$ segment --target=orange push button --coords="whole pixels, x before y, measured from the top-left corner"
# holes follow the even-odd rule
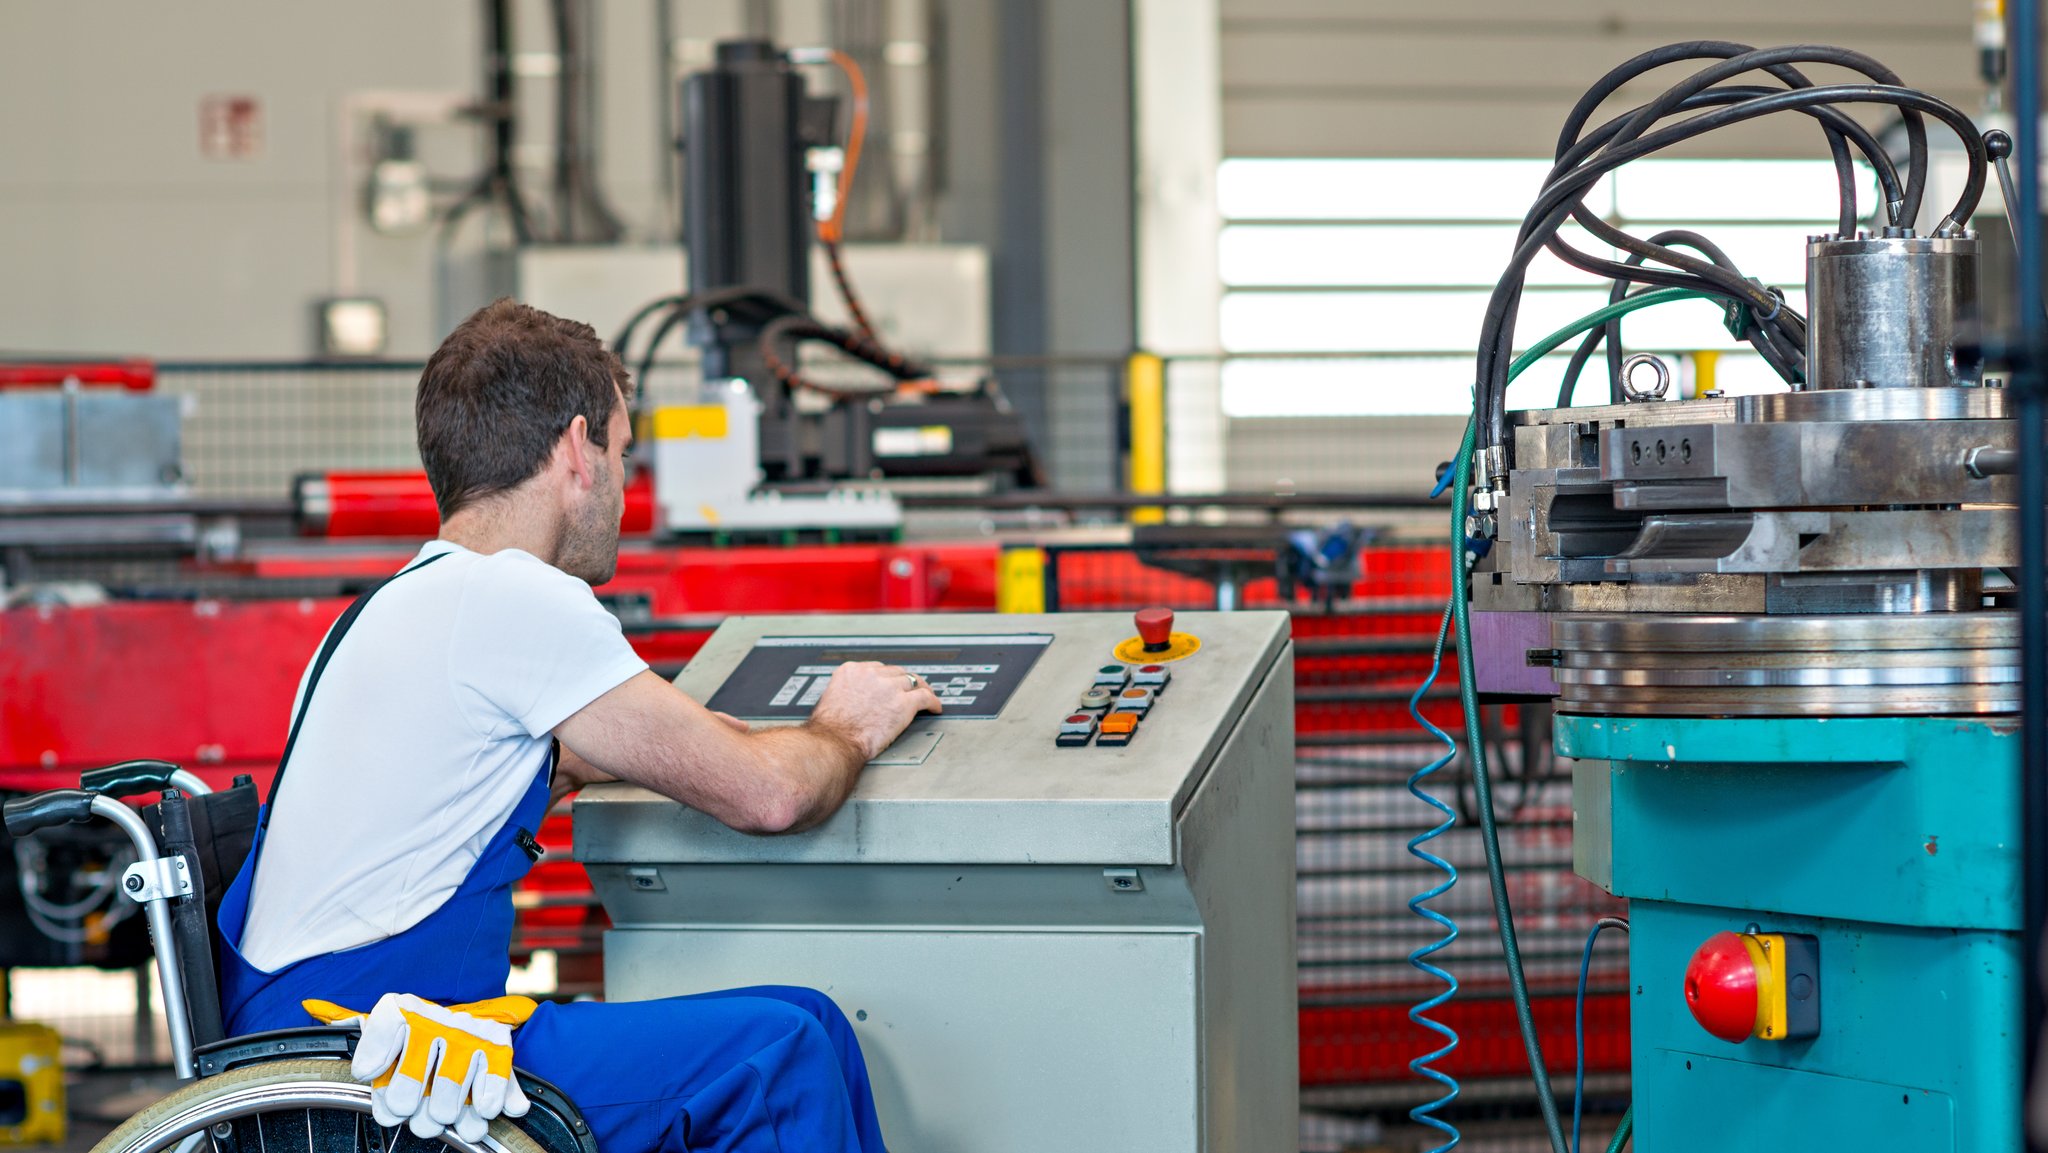
[[[1102,719],[1096,742],[1098,746],[1116,747],[1128,744],[1135,736],[1139,722],[1139,714],[1128,712],[1112,712]]]

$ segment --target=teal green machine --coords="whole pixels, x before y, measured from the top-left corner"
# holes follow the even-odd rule
[[[2018,1131],[2021,1007],[2016,746],[2011,726],[1983,719],[1881,718],[1623,718],[1567,715],[1556,722],[1559,751],[1581,759],[1575,788],[1582,822],[1606,828],[1604,840],[1588,834],[1580,866],[1589,877],[1629,900],[1633,1089],[1639,1150],[1718,1150],[1831,1140],[1844,1149],[1937,1151],[2006,1149]],[[1718,933],[1745,931],[1812,936],[1819,960],[1810,993],[1818,1008],[1817,1032],[1809,1040],[1714,1037],[1688,1008],[1685,983],[1695,952]]]
[[[1471,622],[1480,689],[1555,696],[1555,747],[1574,762],[1575,868],[1629,903],[1633,1120],[1639,1153],[1703,1153],[1827,1142],[1867,1152],[2005,1149],[2018,1131],[2021,999],[2016,629],[1972,563],[2010,561],[2005,477],[1973,477],[1961,462],[1972,447],[2012,443],[2001,390],[1953,387],[1703,399],[1517,413],[1518,458],[1500,497],[1504,532],[1472,578]],[[1689,450],[1690,466],[1642,476],[1635,445]],[[1893,465],[1858,473],[1838,466],[1864,454]]]
[[[1449,486],[1475,559],[1461,579],[1463,673],[1480,694],[1554,701],[1556,751],[1573,760],[1576,870],[1628,902],[1633,1143],[1639,1153],[1825,1148],[1874,1153],[1959,1153],[2014,1148],[2020,1132],[2022,980],[2017,628],[2004,572],[2017,562],[2013,419],[2005,391],[1969,358],[1957,321],[1977,313],[1977,239],[1966,227],[1983,184],[1985,153],[1967,119],[1891,79],[1854,96],[1922,111],[1966,142],[1968,173],[1954,204],[1901,204],[1888,180],[1911,184],[1909,160],[1879,177],[1879,220],[1807,239],[1804,319],[1693,232],[1632,241],[1657,271],[1620,270],[1676,299],[1704,295],[1788,382],[1783,390],[1731,396],[1697,378],[1688,389],[1662,357],[1614,355],[1608,403],[1551,408],[1506,410],[1508,363],[1521,271],[1607,171],[1601,160],[1658,119],[1585,131],[1587,103],[1568,127],[1482,341],[1473,432]],[[1744,105],[1705,90],[1760,66],[1867,60],[1833,49],[1685,45],[1640,57],[1596,85],[1591,104],[1652,66],[1705,57],[1705,71],[1660,110]],[[1620,330],[1588,324],[1537,348],[1591,331],[1576,363]]]

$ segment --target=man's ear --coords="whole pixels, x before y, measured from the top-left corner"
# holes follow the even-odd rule
[[[580,414],[574,417],[556,445],[555,453],[581,488],[594,487],[595,479],[594,468],[584,450],[588,437],[588,421]]]

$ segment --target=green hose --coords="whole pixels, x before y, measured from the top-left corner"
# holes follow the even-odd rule
[[[1510,367],[1508,377],[1510,381],[1543,357],[1561,346],[1567,341],[1607,322],[1637,310],[1658,304],[1687,299],[1714,299],[1706,294],[1685,289],[1667,288],[1632,295],[1584,316],[1546,337],[1514,360]]]
[[[1632,1104],[1625,1113],[1615,1134],[1608,1147],[1607,1153],[1620,1153],[1627,1146],[1632,1130]]]
[[[1476,443],[1476,422],[1468,422],[1455,463],[1450,491],[1452,499],[1452,607],[1458,644],[1459,690],[1495,917],[1502,943],[1514,1007],[1553,1153],[1570,1153],[1541,1052],[1507,892],[1478,705],[1469,615],[1469,573],[1464,557],[1473,455]],[[1573,337],[1637,309],[1672,301],[1706,297],[1701,293],[1680,289],[1664,289],[1638,294],[1590,313],[1534,345],[1511,363],[1510,380]]]

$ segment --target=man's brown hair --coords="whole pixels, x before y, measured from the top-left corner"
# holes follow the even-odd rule
[[[630,382],[623,366],[589,325],[563,319],[505,297],[475,312],[450,334],[425,365],[415,400],[419,452],[443,521],[479,499],[516,486],[537,474],[575,416],[585,417],[592,443],[607,448],[610,416]]]

